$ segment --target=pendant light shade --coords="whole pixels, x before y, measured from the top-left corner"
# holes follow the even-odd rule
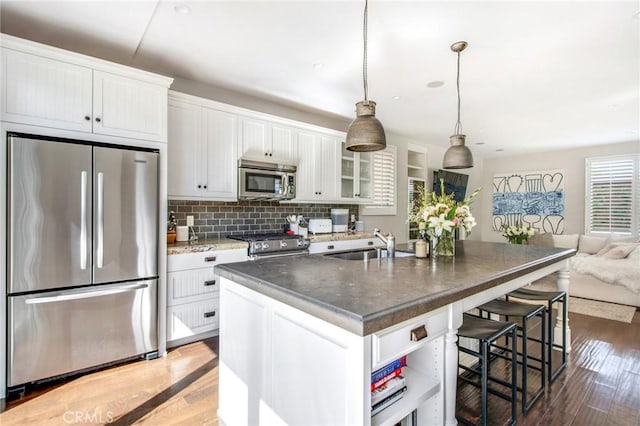
[[[457,97],[458,101],[457,110],[457,120],[454,131],[454,135],[450,136],[450,146],[445,153],[443,159],[443,169],[463,169],[473,167],[473,157],[471,151],[465,144],[466,135],[462,134],[460,115],[460,54],[467,46],[467,42],[463,41],[459,41],[451,45],[451,50],[457,54]]]
[[[471,151],[465,144],[466,135],[454,135],[450,137],[450,146],[445,153],[443,159],[443,169],[461,169],[473,167],[473,157]]]
[[[364,96],[364,101],[356,103],[356,117],[349,126],[346,139],[346,149],[350,151],[363,152],[368,152],[381,150],[386,148],[386,138],[383,126],[375,116],[375,112],[376,102],[368,100],[367,61],[367,31],[368,9],[368,0],[365,0],[363,33],[364,43],[363,68]]]
[[[376,103],[373,101],[361,101],[356,104],[356,112],[357,118],[353,120],[348,129],[346,140],[346,149],[352,151],[363,152],[367,152],[380,150],[386,148],[386,138],[383,126],[375,116],[375,107]]]

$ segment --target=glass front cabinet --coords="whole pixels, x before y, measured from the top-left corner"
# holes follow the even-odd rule
[[[346,150],[346,144],[343,140],[341,144],[341,199],[350,201],[356,203],[366,203],[372,200],[372,153],[368,152],[354,152]]]

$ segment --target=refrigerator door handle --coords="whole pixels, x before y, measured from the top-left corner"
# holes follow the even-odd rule
[[[97,235],[96,264],[97,268],[103,268],[104,250],[104,173],[98,171],[97,176]]]
[[[88,173],[84,169],[81,173],[81,218],[80,241],[80,268],[84,271],[87,267],[87,181]]]
[[[40,304],[74,300],[112,295],[122,293],[141,290],[149,287],[149,284],[142,283],[126,286],[122,286],[105,290],[95,290],[64,294],[53,296],[47,296],[31,298],[25,300],[25,304]]]

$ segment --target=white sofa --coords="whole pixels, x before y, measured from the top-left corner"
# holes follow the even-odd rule
[[[529,244],[577,249],[578,253],[570,261],[570,295],[578,297],[640,307],[640,245],[637,238],[616,238],[592,237],[578,234],[560,235],[542,233],[536,235],[530,239]],[[548,284],[554,277],[543,280]]]

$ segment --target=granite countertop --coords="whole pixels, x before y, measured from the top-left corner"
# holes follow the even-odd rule
[[[248,243],[242,241],[224,238],[218,239],[208,239],[198,240],[194,243],[184,242],[177,242],[173,244],[167,245],[167,255],[183,254],[221,250],[228,250],[242,248],[248,248]]]
[[[219,250],[227,250],[241,248],[248,248],[248,243],[241,241],[225,238],[211,239],[198,240],[192,243],[186,242],[177,242],[167,246],[167,255],[192,253]],[[317,234],[318,235],[309,234],[308,238],[311,243],[363,239],[374,238],[373,233],[350,233],[339,233]]]
[[[271,258],[254,261],[221,265],[216,269],[221,276],[362,336],[370,334],[511,280],[574,255],[576,250],[536,246],[470,241],[460,241],[457,246],[456,258],[420,259],[413,257],[373,259],[366,262],[345,260],[319,254]]]

